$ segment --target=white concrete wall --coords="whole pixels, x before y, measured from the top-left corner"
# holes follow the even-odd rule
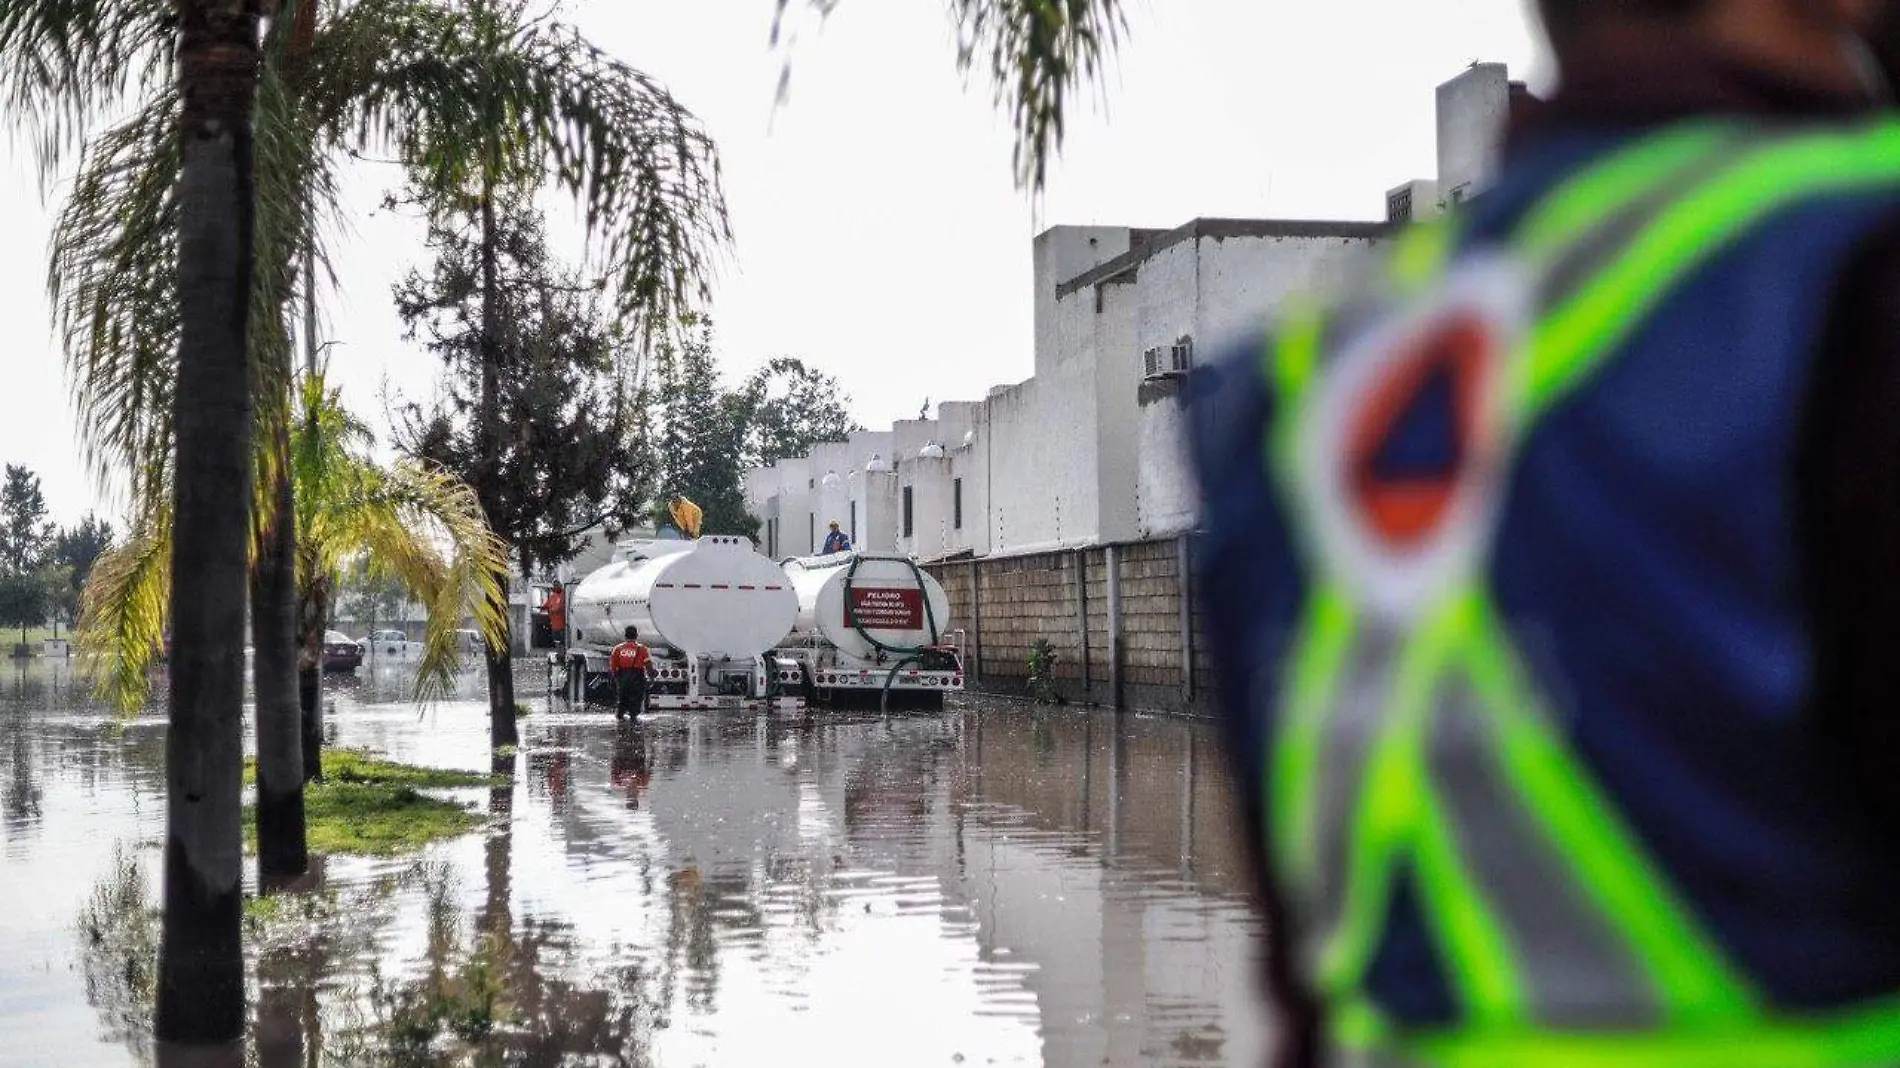
[[[951,545],[947,553],[964,552],[986,555],[990,552],[987,485],[990,476],[988,418],[987,407],[981,402],[953,402],[940,405],[939,420],[950,440],[946,443],[951,464],[952,490]],[[956,520],[954,503],[956,480],[961,480],[962,511],[960,525]]]
[[[1032,248],[1034,289],[1034,349],[1036,374],[1044,373],[1046,359],[1054,357],[1063,350],[1057,336],[1057,289],[1061,284],[1129,251],[1135,233],[1127,227],[1055,226],[1035,237]]]
[[[952,529],[952,497],[953,461],[947,454],[941,458],[920,458],[906,461],[900,470],[898,550],[925,560],[938,559],[953,552]],[[902,494],[907,487],[912,495],[912,536],[904,536],[902,528]]]
[[[1441,196],[1449,206],[1475,195],[1495,169],[1510,105],[1510,81],[1506,65],[1495,63],[1476,64],[1457,77],[1439,86],[1436,92],[1437,122],[1438,185]]]

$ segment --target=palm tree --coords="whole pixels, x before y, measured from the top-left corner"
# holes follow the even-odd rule
[[[543,172],[580,201],[598,253],[612,266],[619,325],[647,337],[705,296],[704,275],[727,232],[714,152],[690,115],[656,83],[588,45],[557,21],[530,18],[520,0],[360,0],[332,4],[319,21],[305,0],[267,39],[259,95],[256,241],[259,266],[251,294],[260,313],[251,332],[252,360],[259,371],[260,459],[282,452],[280,422],[292,316],[289,298],[301,281],[295,266],[301,249],[321,263],[338,170],[354,154],[376,152],[398,156],[426,189],[444,197],[508,174]],[[149,458],[172,430],[153,400],[168,395],[167,341],[175,328],[168,280],[152,266],[176,243],[175,214],[164,132],[175,111],[162,97],[100,136],[89,149],[55,235],[52,279],[64,341],[73,362],[81,428],[97,467],[134,472],[133,497],[156,479]],[[512,736],[513,700],[491,654],[491,707],[501,732]],[[273,509],[260,519],[267,547],[278,546],[285,524],[274,517],[295,508],[271,482]],[[306,740],[315,735],[314,670],[306,656],[302,709]],[[322,620],[300,619],[302,635],[321,635]],[[268,717],[265,674],[259,673],[260,720]]]
[[[417,701],[431,701],[449,693],[460,665],[455,631],[461,619],[473,616],[481,630],[492,635],[504,625],[494,606],[493,572],[507,566],[507,551],[489,529],[471,489],[438,468],[413,461],[382,469],[369,457],[374,435],[342,406],[339,394],[318,374],[302,381],[286,465],[294,488],[297,540],[295,605],[298,619],[317,617],[338,571],[361,557],[373,573],[394,576],[427,609],[428,618],[415,692]],[[137,520],[124,545],[101,558],[85,593],[81,653],[107,666],[100,692],[123,709],[139,709],[150,692],[149,670],[160,643],[166,592],[172,585],[169,546],[176,528],[157,513]],[[321,633],[313,640],[317,656],[321,653]]]
[[[162,139],[174,240],[147,272],[164,280],[168,388],[142,399],[146,425],[162,421],[170,432],[162,441],[144,438],[143,467],[167,473],[168,503],[148,497],[147,510],[168,513],[181,548],[168,563],[181,595],[169,606],[173,643],[167,743],[167,825],[163,927],[155,1029],[161,1043],[225,1045],[241,1036],[244,1016],[238,797],[241,762],[242,643],[251,480],[252,366],[247,353],[254,225],[252,120],[258,78],[257,5],[240,0],[43,0],[0,3],[0,100],[35,123],[46,163],[79,140],[93,111],[136,86],[168,103]]]

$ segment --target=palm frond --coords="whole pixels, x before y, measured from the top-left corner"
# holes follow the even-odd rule
[[[144,97],[175,82],[175,17],[173,0],[0,0],[0,106],[30,131],[44,180],[52,175],[67,152],[83,144],[94,119],[128,96]]]
[[[356,451],[367,443],[369,433],[351,417],[318,375],[303,382],[303,407],[293,437],[293,467],[296,471],[303,583],[339,571],[346,563],[361,557],[372,575],[396,577],[425,607],[428,614],[415,698],[430,702],[448,693],[461,662],[453,634],[463,616],[473,616],[485,636],[498,643],[506,639],[506,621],[499,607],[508,560],[506,547],[491,531],[473,490],[440,467],[406,462],[384,471]]]
[[[168,495],[159,494],[123,543],[102,556],[96,563],[84,591],[76,632],[82,667],[92,677],[97,695],[126,715],[142,710],[150,695],[149,672],[163,645],[171,581],[172,527]]]
[[[88,465],[105,489],[127,489],[134,501],[145,495],[143,486],[113,486],[114,481],[170,453],[172,392],[178,340],[176,285],[178,137],[178,99],[167,89],[126,120],[101,133],[88,148],[55,230],[47,283],[54,302],[56,326],[67,356],[77,435]],[[332,160],[311,148],[309,131],[276,74],[267,72],[260,84],[255,176],[257,269],[253,274],[250,350],[258,363],[256,400],[260,433],[267,435],[286,411],[290,384],[285,357],[292,342],[289,301],[296,288],[295,255],[308,243],[323,251],[319,238],[334,215],[338,197]]]
[[[1069,99],[1073,92],[1096,79],[1126,32],[1127,0],[948,0],[958,40],[957,64],[966,74],[980,64],[986,67],[996,105],[1009,113],[1016,133],[1014,161],[1018,184],[1039,193],[1045,185],[1048,165],[1061,148]],[[777,0],[771,38],[775,46],[780,42],[788,12],[796,2],[827,16],[841,0]],[[789,59],[781,80],[781,94],[789,71]]]
[[[595,254],[615,271],[615,298],[621,324],[641,339],[674,327],[682,312],[705,300],[715,255],[730,236],[715,147],[694,116],[655,80],[589,44],[572,29],[554,20],[529,20],[518,0],[473,0],[453,5],[417,0],[368,0],[345,7],[327,27],[312,57],[327,99],[318,102],[336,142],[365,151],[392,153],[412,167],[425,187],[442,198],[465,195],[485,178],[499,185],[527,173],[543,173],[580,203]]]

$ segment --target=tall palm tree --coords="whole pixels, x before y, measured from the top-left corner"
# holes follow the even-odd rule
[[[302,381],[286,467],[294,487],[297,564],[295,608],[299,618],[315,614],[314,606],[326,600],[333,576],[354,559],[366,558],[373,571],[396,577],[425,608],[428,616],[415,693],[419,701],[433,700],[449,692],[460,665],[454,630],[470,615],[486,634],[502,629],[491,574],[507,565],[507,551],[489,529],[471,489],[436,467],[411,461],[382,469],[370,456],[374,435],[342,406],[339,394],[318,374]],[[85,593],[80,651],[110,668],[102,676],[102,693],[123,709],[138,709],[150,691],[149,669],[161,639],[163,605],[174,580],[168,564],[176,526],[153,514],[136,522],[124,545],[101,558]]]
[[[164,313],[173,324],[163,340],[168,389],[142,399],[146,425],[163,421],[169,435],[142,440],[144,468],[166,471],[169,501],[147,496],[146,509],[167,514],[177,534],[170,570],[177,580],[169,615],[174,638],[167,741],[167,820],[163,926],[155,1028],[161,1043],[223,1045],[240,1037],[244,1020],[239,805],[244,619],[251,491],[252,367],[247,350],[254,241],[252,118],[258,80],[257,3],[246,0],[12,0],[0,5],[0,101],[33,122],[47,164],[78,142],[96,109],[134,89],[169,101],[163,141],[174,239],[147,272],[164,280]]]

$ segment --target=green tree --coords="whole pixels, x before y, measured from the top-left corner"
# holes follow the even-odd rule
[[[850,399],[834,377],[823,373],[795,358],[781,357],[772,360],[749,376],[739,392],[747,418],[745,466],[768,466],[786,458],[807,455],[816,444],[848,440],[849,434],[862,429],[848,414]]]
[[[638,518],[648,490],[648,456],[638,443],[639,407],[633,391],[639,364],[595,287],[550,259],[530,188],[493,185],[476,196],[430,200],[429,247],[435,257],[428,274],[413,272],[396,290],[396,304],[410,335],[442,360],[445,372],[436,405],[405,407],[399,443],[406,453],[439,464],[475,485],[486,515],[525,576],[574,557],[586,530],[603,523],[626,527]],[[511,642],[504,640],[488,649],[492,735],[497,748],[515,739]]]
[[[62,620],[70,625],[77,618],[82,592],[98,559],[113,546],[114,534],[112,525],[89,512],[78,524],[60,530],[54,535],[51,556],[56,563],[68,570],[68,580],[63,588],[54,587],[51,592],[52,608],[55,626]]]
[[[54,527],[46,518],[47,511],[39,477],[26,467],[8,464],[5,468],[4,483],[0,485],[0,568],[11,575],[29,575],[41,566],[53,544]]]
[[[59,626],[63,618],[70,623],[76,611],[74,568],[70,565],[61,563],[51,556],[34,575],[43,590],[43,622],[50,621],[53,627],[53,637],[57,639]],[[75,607],[68,608],[69,603]]]
[[[651,389],[654,462],[659,490],[656,511],[664,513],[664,502],[680,496],[688,497],[703,510],[702,534],[754,534],[760,523],[745,510],[743,482],[752,412],[751,400],[744,391],[727,391],[720,386],[717,360],[713,350],[713,326],[708,319],[688,324],[695,328],[680,343],[664,342],[657,348]]]
[[[335,602],[339,609],[339,614],[367,624],[364,630],[375,631],[379,623],[405,623],[405,619],[400,618],[409,600],[409,591],[395,577],[379,573],[367,556],[347,564],[337,585]]]
[[[24,655],[26,648],[26,628],[39,625],[46,620],[47,589],[41,576],[36,573],[7,570],[0,573],[0,624],[20,628],[20,644],[16,649],[16,655]]]

